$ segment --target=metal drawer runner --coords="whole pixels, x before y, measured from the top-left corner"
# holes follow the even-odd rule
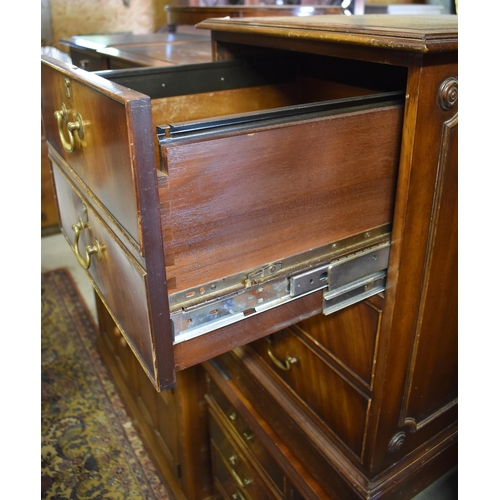
[[[390,250],[390,231],[386,225],[374,230],[362,233],[346,239],[243,273],[169,296],[172,323],[174,335],[174,344],[180,343],[242,320],[251,315],[258,314],[319,290],[323,290],[323,313],[327,315],[381,292],[385,290],[385,282]]]

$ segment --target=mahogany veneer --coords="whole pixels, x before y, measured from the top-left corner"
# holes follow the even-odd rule
[[[211,30],[215,62],[206,64],[91,73],[45,58],[42,64],[42,108],[63,233],[84,265],[100,299],[145,376],[138,389],[149,380],[157,390],[167,391],[203,365],[208,375],[208,387],[199,378],[173,401],[191,400],[188,394],[207,394],[209,434],[202,437],[187,425],[185,439],[210,447],[214,496],[222,497],[269,498],[409,499],[457,463],[457,257],[458,33],[456,16],[318,16],[306,18],[272,17],[204,20],[198,27]],[[260,312],[258,298],[283,262],[346,241],[358,242],[331,258],[344,259],[380,243],[383,234],[390,249],[384,291],[324,317],[321,288]],[[250,289],[254,302],[237,322],[224,323],[218,294],[228,281],[227,298]],[[239,423],[259,437],[255,451],[222,408],[228,400],[240,414]],[[216,321],[212,331],[190,330],[189,322],[204,321],[196,312],[206,302]],[[328,262],[312,259],[280,272],[295,294],[295,274]],[[301,108],[333,101],[335,110],[302,114]],[[172,412],[164,408],[152,428],[164,425]],[[179,330],[178,318],[186,318],[187,328]],[[304,473],[302,481],[292,479],[299,469]],[[330,281],[338,268],[327,268]],[[230,467],[241,460],[243,470]]]

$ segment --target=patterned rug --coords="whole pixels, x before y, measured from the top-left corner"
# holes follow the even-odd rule
[[[67,270],[60,269],[42,274],[41,285],[42,310],[41,397],[41,498],[57,500],[74,499],[110,500],[141,499],[168,499],[169,496],[129,418],[95,346],[96,327]]]

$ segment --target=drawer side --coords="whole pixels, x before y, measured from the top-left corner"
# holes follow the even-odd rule
[[[382,109],[350,113],[275,127],[262,128],[233,135],[229,134],[200,140],[187,140],[161,146],[168,176],[160,195],[163,232],[169,235],[167,266],[170,293],[216,280],[312,249],[391,222],[394,202],[402,118],[402,106],[390,106]]]

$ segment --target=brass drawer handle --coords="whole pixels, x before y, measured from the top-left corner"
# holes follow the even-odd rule
[[[277,367],[284,371],[290,370],[292,364],[297,363],[298,359],[292,356],[287,356],[284,363],[278,359],[273,353],[271,349],[272,345],[272,340],[267,336],[267,340],[269,344],[267,351],[270,358]]]
[[[70,122],[68,117],[69,113],[64,103],[62,103],[61,110],[55,111],[54,116],[56,117],[60,139],[63,146],[64,150],[70,153],[74,151],[75,145],[75,132],[78,132],[78,137],[81,141],[84,136],[84,130],[83,121],[79,112],[76,116],[76,121]],[[64,128],[67,129],[69,140],[66,140],[65,135]]]
[[[246,500],[242,493],[238,490],[236,490],[236,492],[231,495],[232,500]]]
[[[236,471],[232,468],[230,468],[230,471],[232,475],[240,487],[243,488],[252,484],[253,483],[253,479],[244,477],[245,478],[241,478]]]
[[[89,268],[91,264],[91,259],[92,255],[96,254],[96,257],[100,260],[102,257],[102,247],[100,243],[94,238],[94,246],[87,245],[85,249],[85,257],[82,256],[79,251],[79,241],[80,235],[85,229],[90,227],[89,223],[81,219],[78,223],[72,225],[72,229],[74,232],[73,251],[76,257],[78,262],[81,266],[85,270]],[[84,208],[84,214],[86,214],[86,210]]]
[[[242,433],[242,435],[245,441],[251,441],[253,439],[254,435],[252,432],[247,430]]]

